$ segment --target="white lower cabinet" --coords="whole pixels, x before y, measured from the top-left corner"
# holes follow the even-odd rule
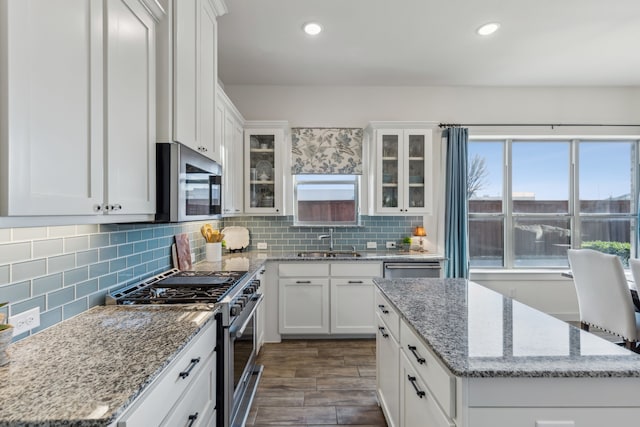
[[[376,316],[377,320],[378,330],[376,341],[376,356],[377,364],[376,368],[377,382],[377,390],[378,398],[389,427],[397,427],[400,425],[399,420],[399,363],[400,349],[397,337],[392,334],[388,325],[384,322],[380,316]]]
[[[412,427],[592,427],[637,425],[640,413],[637,396],[640,378],[632,377],[609,378],[587,377],[578,378],[544,377],[456,377],[444,364],[401,315],[380,290],[376,290],[375,305],[378,322],[378,332],[376,340],[377,395],[389,426]]]
[[[113,426],[119,427],[180,426],[215,426],[216,355],[216,322],[212,321],[196,335],[174,360],[153,382]]]
[[[316,262],[281,263],[278,267],[279,283],[279,334],[289,334],[374,335],[376,326],[374,304],[375,296],[372,278],[381,275],[381,264],[377,262]]]
[[[364,263],[360,262],[344,263],[335,262],[330,264],[331,271],[330,288],[331,310],[331,334],[375,334],[375,313],[374,309],[375,287],[371,278],[382,275],[380,263]]]
[[[401,352],[400,361],[400,379],[401,383],[400,388],[400,400],[401,404],[400,415],[400,425],[403,427],[455,427],[455,424],[448,419],[442,412],[434,396],[431,392],[426,384],[418,374],[405,354]]]
[[[589,408],[585,407],[575,408],[469,408],[469,427],[493,427],[497,426],[520,427],[594,427],[617,426],[627,426],[638,425],[638,410],[634,408]]]
[[[329,334],[329,280],[312,277],[293,279],[280,279],[279,284],[280,318],[279,325],[281,334]]]

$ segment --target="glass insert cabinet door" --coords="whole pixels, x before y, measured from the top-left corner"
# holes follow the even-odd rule
[[[284,136],[281,130],[250,129],[245,131],[245,147],[247,155],[245,159],[245,211],[256,213],[280,213],[282,204],[281,177],[281,169],[280,158],[281,146]]]
[[[384,208],[399,208],[399,187],[400,143],[401,135],[397,134],[381,134],[381,146],[382,150],[381,163],[382,178],[381,189],[382,195],[380,199],[381,206]]]
[[[400,214],[407,213],[428,213],[430,209],[431,187],[432,183],[430,179],[432,155],[431,129],[409,130],[396,129],[394,130],[378,130],[377,136],[378,156],[377,169],[378,173],[377,186],[376,212]]]

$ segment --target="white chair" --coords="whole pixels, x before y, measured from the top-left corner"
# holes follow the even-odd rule
[[[640,315],[635,312],[630,292],[622,264],[617,256],[606,254],[590,249],[569,249],[568,253],[569,261],[574,280],[578,299],[581,325],[582,329],[589,331],[590,325],[621,337],[624,341],[624,346],[629,349],[635,350],[640,337]]]
[[[637,313],[640,309],[640,301],[638,298],[638,287],[640,284],[640,259],[629,259],[630,268],[635,286],[635,288],[632,292],[633,297],[634,301],[634,305]]]

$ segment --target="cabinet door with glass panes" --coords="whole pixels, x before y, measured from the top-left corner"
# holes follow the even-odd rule
[[[283,180],[282,169],[282,147],[284,139],[284,129],[245,129],[245,179],[245,212],[256,214],[282,214],[283,198],[282,184]]]
[[[432,131],[428,129],[411,130],[405,129],[378,129],[377,136],[376,212],[386,214],[422,214],[431,212],[432,174]]]

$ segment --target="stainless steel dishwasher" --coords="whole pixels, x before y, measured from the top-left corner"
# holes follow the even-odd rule
[[[423,262],[387,262],[383,263],[384,268],[383,271],[383,277],[388,278],[436,278],[441,277],[441,266],[439,261],[425,261]]]

